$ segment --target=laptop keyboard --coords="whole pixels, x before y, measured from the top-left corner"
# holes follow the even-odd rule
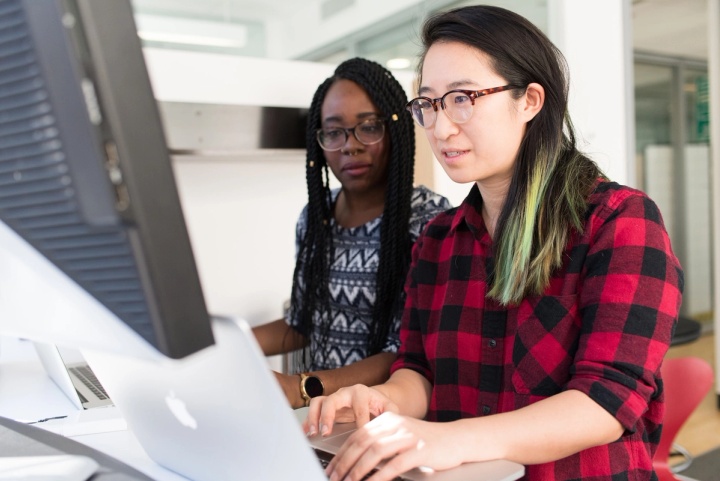
[[[105,400],[109,398],[107,393],[89,366],[79,366],[75,367],[71,367],[70,371],[78,377],[84,385],[90,389],[98,398],[98,399]]]
[[[313,447],[313,449],[323,469],[327,467],[330,461],[333,457],[333,454],[327,452]],[[406,478],[400,477],[396,477],[391,481],[410,481]],[[374,474],[375,470],[373,470],[364,477],[363,477],[361,481],[366,480],[373,474]]]

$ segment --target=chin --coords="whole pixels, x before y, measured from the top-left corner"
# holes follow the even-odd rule
[[[460,184],[465,184],[474,182],[477,180],[473,176],[467,173],[462,172],[461,170],[449,169],[443,164],[443,168],[448,177],[454,182]]]

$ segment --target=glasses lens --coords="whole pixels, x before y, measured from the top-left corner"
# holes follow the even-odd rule
[[[411,113],[416,122],[422,127],[428,127],[432,126],[435,120],[435,110],[434,110],[431,102],[425,99],[419,98],[412,101],[411,106]]]
[[[450,118],[452,120],[457,123],[463,123],[468,121],[472,115],[473,111],[473,103],[471,98],[467,94],[460,92],[454,92],[450,91],[443,98],[446,112]]]
[[[379,119],[370,119],[357,125],[354,130],[356,138],[362,143],[366,145],[371,145],[377,143],[382,140],[385,130],[383,121]]]
[[[323,149],[331,151],[338,150],[343,146],[347,139],[346,133],[344,129],[334,128],[330,128],[328,129],[322,129],[318,130],[317,135],[318,142]]]

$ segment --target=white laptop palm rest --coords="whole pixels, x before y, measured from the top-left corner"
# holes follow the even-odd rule
[[[97,352],[82,352],[125,418],[127,424],[147,453],[157,463],[194,481],[301,479],[305,481],[323,481],[327,479],[318,460],[256,342],[246,322],[215,318],[212,323],[216,344],[184,359],[155,362]],[[465,480],[482,481],[509,481],[521,477],[525,471],[521,465],[506,461],[467,464],[458,468],[429,475],[421,473],[419,479],[427,481]],[[326,438],[320,442],[329,450],[334,450]]]

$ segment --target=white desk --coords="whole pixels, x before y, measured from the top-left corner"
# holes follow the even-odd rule
[[[73,415],[77,410],[45,373],[30,342],[0,336],[0,416],[24,422],[30,422],[51,417]],[[76,436],[71,438],[109,455],[131,466],[158,481],[188,481],[185,477],[176,474],[158,465],[150,459],[129,430],[116,431]]]

